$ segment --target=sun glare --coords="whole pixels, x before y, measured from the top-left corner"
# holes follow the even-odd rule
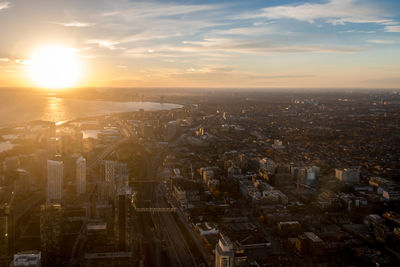
[[[48,45],[40,48],[34,52],[31,58],[29,73],[30,77],[37,86],[50,89],[55,89],[68,88],[76,86],[82,77],[82,66],[75,49],[57,45]]]

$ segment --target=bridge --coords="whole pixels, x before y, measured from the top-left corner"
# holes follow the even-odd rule
[[[153,213],[170,212],[176,212],[177,210],[177,208],[173,207],[138,207],[136,206],[136,202],[132,199],[131,203],[134,208],[136,212],[149,212]]]
[[[178,210],[175,207],[165,208],[158,207],[140,208],[135,207],[135,211],[138,212],[150,212],[154,213],[165,212],[175,212]]]
[[[132,183],[158,183],[166,180],[158,179],[141,179],[139,180],[131,180]]]

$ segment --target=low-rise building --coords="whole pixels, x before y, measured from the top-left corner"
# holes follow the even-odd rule
[[[339,180],[346,183],[359,183],[360,181],[360,167],[356,167],[358,168],[339,168],[335,169],[335,177]]]
[[[14,255],[13,260],[10,266],[13,267],[40,267],[41,265],[41,252],[39,251],[22,251],[24,252],[19,252],[15,254]]]

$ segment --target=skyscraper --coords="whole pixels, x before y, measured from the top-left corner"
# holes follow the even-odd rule
[[[13,253],[13,248],[14,228],[12,212],[9,205],[5,204],[6,205],[0,205],[0,266],[7,265],[8,261],[10,260]]]
[[[86,159],[81,156],[76,160],[76,191],[77,195],[84,194],[86,191]]]
[[[49,137],[47,141],[47,150],[48,156],[52,157],[57,154],[61,152],[60,145],[61,145],[60,138],[56,137]]]
[[[101,173],[102,175],[102,179],[105,181],[110,182],[114,182],[115,178],[116,170],[116,165],[114,161],[108,160],[104,160],[102,163]]]
[[[233,245],[230,240],[227,236],[221,235],[221,236],[215,250],[215,266],[218,267],[233,267],[234,265],[234,254]]]
[[[45,205],[41,205],[40,216],[40,235],[41,249],[44,258],[45,266],[57,266],[61,252],[61,242],[62,234],[61,230],[62,218],[62,209],[61,205],[57,204],[49,204]]]
[[[126,198],[125,194],[120,194],[118,197],[118,230],[119,234],[118,237],[119,245],[119,249],[120,251],[124,251],[126,246]]]
[[[60,203],[62,198],[63,182],[63,162],[61,161],[48,160],[47,163],[47,173],[48,171],[47,179],[48,177],[47,184],[47,203]]]

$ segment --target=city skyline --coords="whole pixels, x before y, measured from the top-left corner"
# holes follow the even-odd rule
[[[400,70],[400,2],[387,0],[383,1],[335,0],[317,1],[133,1],[120,0],[116,1],[72,1],[64,2],[22,1],[0,1],[0,23],[3,27],[0,48],[0,87],[22,86],[27,87],[44,85],[48,87],[58,84],[50,81],[35,83],[29,76],[34,51],[44,46],[56,44],[70,49],[82,65],[81,77],[72,83],[64,83],[59,87],[76,86],[135,87],[246,87],[275,88],[279,87],[342,88],[397,88],[400,81],[398,74]]]

